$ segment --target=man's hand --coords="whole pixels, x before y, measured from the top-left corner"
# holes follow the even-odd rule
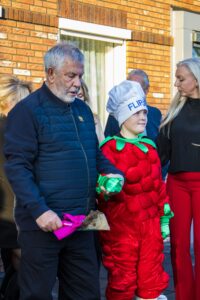
[[[121,174],[117,174],[109,173],[110,174],[106,174],[105,176],[111,178],[121,178],[122,180],[122,182],[124,182],[124,178]]]
[[[50,231],[50,232],[55,230],[63,226],[61,220],[56,213],[51,210],[48,210],[36,219],[36,222],[39,227],[44,231],[46,232]]]

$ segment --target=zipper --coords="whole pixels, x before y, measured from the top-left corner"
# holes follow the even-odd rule
[[[70,106],[70,111],[72,118],[76,131],[77,137],[80,143],[82,151],[84,155],[86,163],[87,171],[88,184],[87,197],[88,198],[87,205],[87,212],[89,208],[89,203],[90,201],[88,195],[89,197],[89,184],[90,178],[89,174],[88,161],[86,153],[82,144],[79,136],[77,127],[75,119],[73,115],[71,107]]]

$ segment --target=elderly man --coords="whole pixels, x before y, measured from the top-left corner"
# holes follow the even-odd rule
[[[121,176],[116,168],[109,163],[98,149],[98,145],[93,116],[89,107],[82,101],[76,98],[81,85],[81,81],[84,71],[84,56],[78,48],[71,44],[59,43],[48,51],[44,57],[46,80],[40,88],[19,103],[8,115],[8,124],[5,137],[6,172],[16,196],[15,218],[19,229],[19,241],[22,251],[20,270],[20,300],[52,300],[52,291],[57,275],[59,279],[59,300],[96,300],[100,299],[97,257],[94,240],[94,233],[90,231],[78,231],[63,240],[57,240],[52,231],[59,229],[62,225],[61,219],[64,212],[73,215],[87,215],[90,211],[95,209],[95,190],[98,173]]]

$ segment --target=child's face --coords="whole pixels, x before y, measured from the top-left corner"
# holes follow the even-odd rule
[[[122,124],[122,128],[121,133],[125,138],[132,138],[137,137],[140,133],[144,132],[147,122],[147,112],[146,110],[142,110],[134,114],[130,117]]]

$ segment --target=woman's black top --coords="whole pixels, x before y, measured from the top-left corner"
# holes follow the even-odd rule
[[[161,160],[161,164],[164,165],[170,160],[169,173],[186,172],[200,172],[200,99],[194,99],[188,98],[185,104],[182,109],[179,113],[177,117],[173,120],[170,127],[170,131],[169,138],[167,133],[168,129],[168,125],[161,129],[157,139],[158,152]]]

